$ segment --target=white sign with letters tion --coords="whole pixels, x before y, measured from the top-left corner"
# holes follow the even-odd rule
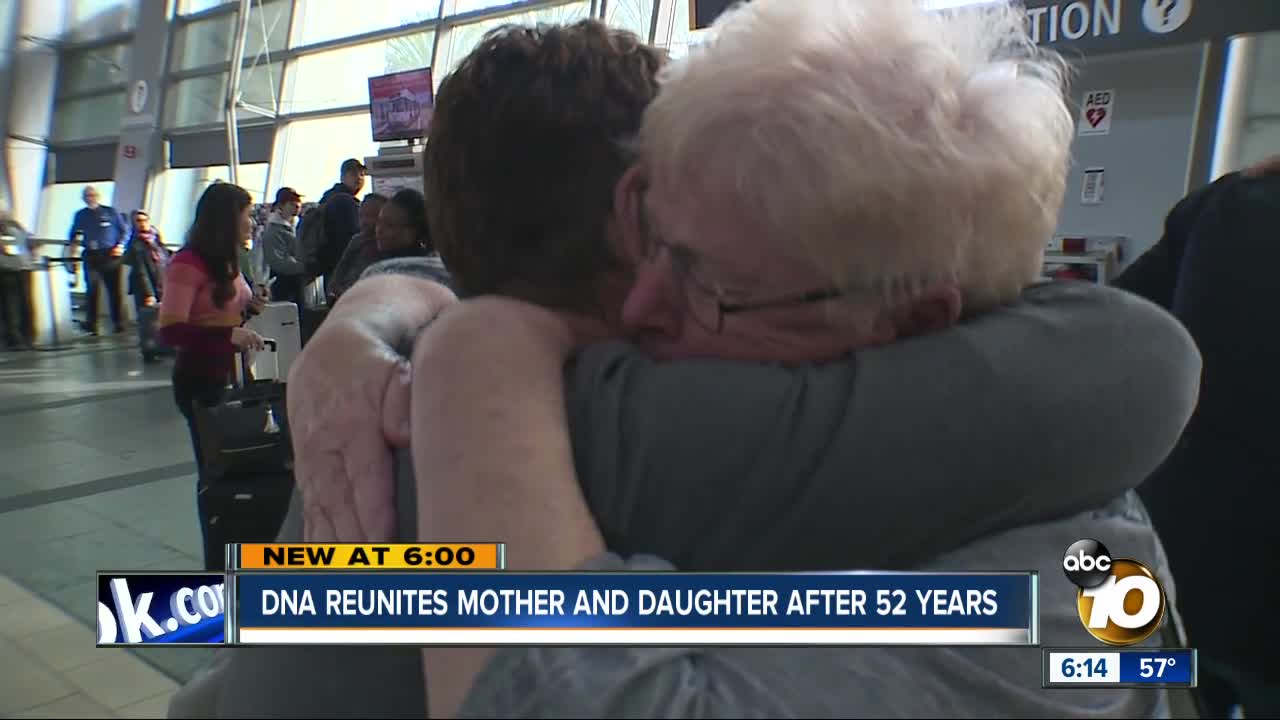
[[[1115,90],[1095,90],[1085,94],[1083,106],[1079,123],[1079,136],[1105,135],[1109,134],[1114,112]]]

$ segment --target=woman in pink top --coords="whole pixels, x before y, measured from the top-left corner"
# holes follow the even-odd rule
[[[193,418],[193,404],[214,405],[219,401],[231,378],[237,351],[263,349],[263,338],[241,325],[249,311],[260,308],[261,298],[256,298],[238,268],[239,249],[252,232],[250,195],[241,187],[226,183],[211,184],[197,203],[195,219],[183,248],[172,257],[165,273],[164,294],[158,322],[161,341],[177,350],[173,376],[174,400],[189,426],[199,476],[203,458]],[[203,538],[208,536],[207,516],[197,484],[197,503]],[[206,568],[211,559],[206,546]]]

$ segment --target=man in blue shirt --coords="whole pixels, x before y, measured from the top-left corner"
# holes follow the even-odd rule
[[[82,261],[84,268],[88,302],[85,329],[95,336],[98,332],[98,287],[105,286],[108,298],[109,313],[115,333],[123,332],[123,319],[121,313],[121,272],[124,243],[129,228],[122,217],[113,207],[100,204],[100,195],[93,186],[85,186],[82,196],[86,206],[75,214],[69,236],[71,243],[83,245]]]

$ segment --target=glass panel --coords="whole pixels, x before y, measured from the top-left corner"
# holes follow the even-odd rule
[[[672,57],[679,57],[686,54],[691,34],[689,9],[688,0],[663,0],[672,7],[670,14],[660,20],[655,39],[655,45],[668,48]]]
[[[179,0],[178,11],[179,15],[195,14],[221,5],[228,4],[228,0]]]
[[[55,141],[71,141],[115,136],[119,133],[125,105],[125,93],[121,92],[57,103],[54,109],[54,120],[53,137]]]
[[[357,2],[326,0],[297,0],[294,23],[295,31],[292,46],[298,47],[433,19],[439,15],[440,0],[420,0],[416,2],[407,2],[403,0],[364,0]]]
[[[522,0],[456,0],[452,14],[461,14],[496,8],[514,4]]]
[[[180,27],[174,39],[173,62],[174,69],[182,70],[228,62],[231,54],[234,34],[236,30],[236,13],[231,13],[211,18],[205,19]]]
[[[218,74],[186,79],[172,85],[166,104],[166,127],[185,127],[221,121],[226,92],[227,74]],[[243,68],[241,79],[241,101],[246,103],[274,111],[282,65],[277,64]],[[262,117],[240,108],[238,118]]]
[[[649,34],[655,0],[611,0],[607,7],[605,22],[611,26],[632,32],[647,42]]]
[[[135,27],[138,0],[74,0],[69,4],[66,36],[73,41],[88,41],[131,30]]]
[[[250,15],[245,47],[245,59],[265,57],[270,53],[284,50],[287,44],[289,25],[290,4],[288,0],[272,2],[260,6],[255,2],[250,9]],[[351,3],[359,7],[362,3]]]
[[[420,33],[328,52],[304,55],[291,64],[289,81],[285,85],[291,89],[284,103],[283,112],[292,113],[365,104],[369,101],[367,78],[388,73],[430,66],[434,32]]]
[[[229,182],[229,169],[226,165],[200,168],[177,168],[167,170],[160,174],[152,186],[148,204],[153,223],[158,227],[166,244],[172,247],[181,246],[194,218],[194,208],[200,196],[214,180]],[[255,203],[263,202],[269,165],[265,163],[240,165],[238,183],[249,192]]]
[[[439,58],[441,71],[434,77],[437,87],[441,79],[455,68],[489,31],[507,24],[567,24],[589,18],[590,6],[586,0],[576,2],[514,14],[482,21],[459,25],[451,29],[442,39]],[[479,4],[483,0],[473,0]],[[460,0],[459,5],[465,4]]]
[[[130,46],[125,45],[117,45],[68,53],[62,57],[59,67],[58,95],[76,94],[126,83],[128,79]]]
[[[369,113],[357,114],[288,123],[277,137],[275,157],[280,164],[276,177],[276,186],[291,186],[301,193],[306,201],[318,201],[322,194],[338,181],[340,165],[347,158],[363,158],[377,153],[377,144],[372,141],[371,121]]]

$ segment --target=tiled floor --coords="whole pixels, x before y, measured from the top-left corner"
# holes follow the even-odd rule
[[[164,717],[169,696],[207,657],[206,651],[184,648],[159,648],[143,652],[94,648],[95,572],[102,570],[155,569],[196,569],[199,565],[200,544],[194,504],[193,466],[187,430],[171,401],[168,364],[144,365],[130,336],[81,343],[70,351],[0,353],[0,544],[7,552],[0,554],[0,668],[0,717]]]
[[[0,576],[0,666],[6,669],[0,676],[0,717],[17,718],[164,718],[169,698],[177,687],[175,681],[125,650],[95,648],[92,629],[4,576]]]

